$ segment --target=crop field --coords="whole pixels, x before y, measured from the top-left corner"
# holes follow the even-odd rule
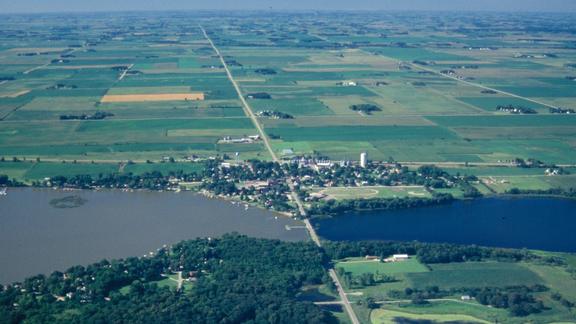
[[[417,321],[489,323],[490,322],[523,323],[527,321],[536,322],[563,322],[573,317],[571,311],[560,304],[550,296],[551,292],[556,292],[573,299],[576,282],[564,266],[543,265],[535,263],[487,262],[470,262],[435,264],[424,265],[413,259],[407,262],[385,263],[364,260],[363,258],[350,258],[336,262],[336,269],[341,268],[357,277],[369,273],[376,275],[389,275],[396,279],[391,282],[381,283],[347,290],[349,298],[360,303],[368,297],[380,302],[379,309],[370,311],[358,306],[359,314],[369,313],[370,323],[391,323],[403,319]],[[407,288],[424,290],[430,287],[437,287],[442,290],[469,288],[527,286],[544,285],[550,289],[535,294],[536,298],[543,301],[548,307],[544,312],[524,317],[511,317],[507,310],[483,305],[474,300],[462,300],[459,292],[442,298],[432,299],[426,304],[414,304],[407,300],[391,298],[390,293],[394,291],[403,291]]]
[[[428,268],[415,259],[406,260],[406,261],[386,263],[372,260],[358,259],[352,259],[336,263],[336,268],[341,268],[348,272],[350,272],[354,275],[360,275],[364,273],[374,273],[377,271],[380,273],[389,275],[403,273],[416,273],[427,272]]]
[[[200,100],[204,100],[204,93],[192,93],[188,94],[184,93],[182,94],[137,94],[115,95],[106,95],[101,99],[101,103],[131,102],[168,101],[177,101]]]
[[[574,83],[576,55],[570,49],[576,38],[571,34],[549,30],[537,34],[500,23],[500,16],[483,17],[484,24],[497,26],[497,35],[478,28],[464,16],[439,15],[434,19],[422,16],[347,13],[349,20],[336,15],[288,15],[229,17],[225,15],[210,18],[190,12],[177,17],[169,14],[155,14],[140,20],[134,17],[83,16],[84,28],[75,27],[70,17],[56,15],[46,19],[12,16],[0,22],[0,102],[0,155],[10,162],[13,158],[54,162],[74,161],[116,164],[130,160],[138,164],[148,160],[156,162],[167,156],[180,160],[192,154],[204,158],[240,153],[240,159],[271,159],[263,144],[219,144],[220,138],[256,135],[257,130],[245,112],[237,94],[220,61],[197,25],[203,26],[220,51],[253,112],[276,111],[289,115],[289,119],[258,118],[277,153],[290,148],[298,155],[321,156],[336,160],[358,160],[360,152],[367,152],[371,160],[394,160],[402,162],[501,163],[519,158],[569,165],[576,165],[576,116],[569,114],[552,114],[550,108],[574,109]],[[565,19],[527,16],[518,21],[533,27]],[[533,109],[537,114],[513,114],[496,109],[507,104]],[[352,105],[371,105],[378,108],[369,113],[351,110]],[[26,174],[9,165],[0,165],[0,173]],[[498,176],[500,172],[478,171],[483,176]],[[18,37],[18,31],[28,32],[28,38]],[[377,196],[397,195],[380,191]],[[99,112],[102,119],[89,119]],[[366,22],[361,25],[352,23],[358,19]],[[444,26],[442,30],[435,28],[439,22]],[[574,183],[571,177],[561,183]]]
[[[423,274],[411,273],[407,275],[412,287],[423,288],[431,286],[437,286],[447,288],[472,287],[493,287],[506,286],[525,285],[529,286],[543,283],[542,279],[536,274],[524,266],[512,263],[472,263],[431,265],[432,271]]]

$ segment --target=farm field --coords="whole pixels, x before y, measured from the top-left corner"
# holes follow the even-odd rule
[[[239,138],[258,134],[219,60],[198,26],[202,26],[218,47],[253,112],[276,111],[290,116],[289,120],[257,117],[277,154],[289,149],[296,155],[317,156],[334,160],[357,160],[360,153],[366,151],[371,159],[429,163],[506,163],[517,158],[536,159],[551,164],[576,165],[575,115],[552,113],[551,108],[574,109],[574,82],[576,55],[569,49],[575,39],[571,34],[551,29],[538,34],[519,34],[496,15],[483,17],[483,21],[498,27],[498,36],[470,27],[474,25],[465,16],[411,17],[407,15],[362,14],[363,26],[350,23],[360,16],[350,12],[347,20],[328,14],[320,16],[277,14],[272,17],[219,17],[213,20],[191,12],[177,17],[159,12],[142,21],[132,17],[83,16],[87,28],[59,28],[73,18],[56,16],[38,23],[38,18],[11,16],[1,22],[0,78],[0,155],[10,162],[12,158],[53,162],[68,161],[96,162],[68,169],[65,173],[83,172],[94,174],[114,169],[114,164],[130,161],[138,164],[170,157],[180,160],[188,156],[230,158],[238,151],[240,159],[271,159],[263,143],[239,144],[219,144],[221,138]],[[0,172],[23,179],[27,168],[0,163]],[[536,114],[513,114],[497,110],[498,105],[531,108]],[[545,27],[550,19],[525,15],[519,23]],[[34,167],[31,178],[52,174],[56,167]],[[473,172],[486,177],[508,175],[490,168]],[[367,105],[377,108],[370,112],[351,110],[352,105]],[[514,184],[547,187],[541,178],[538,185],[530,185],[528,180],[514,178]],[[407,196],[406,194],[378,190],[377,197]],[[563,187],[572,187],[573,179],[563,177],[547,186],[561,182]],[[32,37],[17,37],[17,30],[27,30]],[[441,21],[445,27],[443,32],[432,28]],[[148,170],[161,169],[160,164],[142,167]],[[561,16],[551,19],[561,24],[568,18]],[[497,193],[510,188],[504,185],[493,188]],[[414,18],[425,28],[414,28]],[[529,42],[533,37],[550,41]]]
[[[376,277],[384,275],[392,276],[395,280],[383,283],[377,283],[365,286],[346,286],[349,298],[357,302],[356,311],[372,323],[392,323],[401,319],[422,320],[441,322],[453,322],[490,323],[494,321],[516,323],[522,323],[526,320],[537,322],[564,322],[571,318],[570,312],[551,297],[551,292],[557,292],[572,299],[576,282],[563,266],[540,265],[536,263],[491,262],[467,262],[432,264],[425,265],[413,258],[406,262],[385,263],[357,258],[349,258],[335,261],[336,268],[342,277],[357,278],[370,274]],[[496,287],[532,287],[541,285],[548,288],[534,295],[549,307],[543,312],[525,317],[511,317],[505,309],[484,306],[475,300],[461,300],[460,289],[492,289]],[[447,296],[430,299],[428,303],[416,304],[405,298],[394,298],[394,293],[407,291],[407,289],[425,291],[431,287],[446,291],[455,291]],[[376,309],[370,310],[365,308],[365,302],[368,298],[379,304]]]
[[[426,267],[415,259],[411,259],[406,261],[386,263],[375,260],[366,260],[362,258],[353,258],[342,261],[339,261],[336,265],[336,269],[341,268],[346,272],[350,272],[354,275],[360,275],[366,273],[374,273],[377,271],[383,274],[415,273],[425,272],[430,271]]]

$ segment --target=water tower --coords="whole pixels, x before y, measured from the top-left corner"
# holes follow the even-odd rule
[[[366,152],[362,152],[360,155],[360,165],[362,168],[366,168],[368,160],[368,156]]]

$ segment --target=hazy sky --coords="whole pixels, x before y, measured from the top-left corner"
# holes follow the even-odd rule
[[[269,10],[270,8],[278,10],[417,10],[476,10],[499,11],[543,11],[576,12],[576,0],[201,0],[64,0],[0,0],[0,13],[23,12],[51,12],[74,11],[118,11],[141,10],[184,10],[207,9],[226,9],[230,10],[245,9],[254,9]]]

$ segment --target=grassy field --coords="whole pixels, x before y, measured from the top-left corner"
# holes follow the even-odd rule
[[[415,322],[424,321],[430,321],[434,323],[490,323],[490,322],[476,318],[470,315],[454,314],[419,314],[388,309],[380,309],[372,312],[370,320],[372,324],[401,323],[406,320]]]
[[[354,275],[360,275],[364,273],[376,273],[377,271],[382,274],[388,274],[390,275],[402,273],[416,273],[427,272],[428,268],[413,258],[406,261],[388,263],[371,260],[366,260],[362,258],[350,259],[336,263],[336,268],[343,268],[346,272],[350,272]]]
[[[519,188],[531,190],[545,190],[555,188],[561,188],[568,189],[576,187],[576,176],[572,175],[555,176],[533,175],[528,175],[524,176],[520,175],[512,175],[510,176],[487,176],[480,177],[485,184],[499,193],[503,193],[513,188]]]
[[[421,288],[432,286],[442,287],[446,289],[452,288],[471,287],[497,287],[504,286],[525,285],[529,286],[543,283],[542,279],[536,274],[526,267],[515,263],[472,263],[431,265],[431,271],[422,274],[414,273],[407,274],[407,277],[412,287]]]
[[[380,186],[371,186],[365,187],[339,187],[319,188],[315,188],[311,191],[326,195],[330,199],[344,200],[347,199],[374,198],[384,198],[407,197],[431,197],[430,193],[427,192],[423,186],[396,186],[392,187]]]

